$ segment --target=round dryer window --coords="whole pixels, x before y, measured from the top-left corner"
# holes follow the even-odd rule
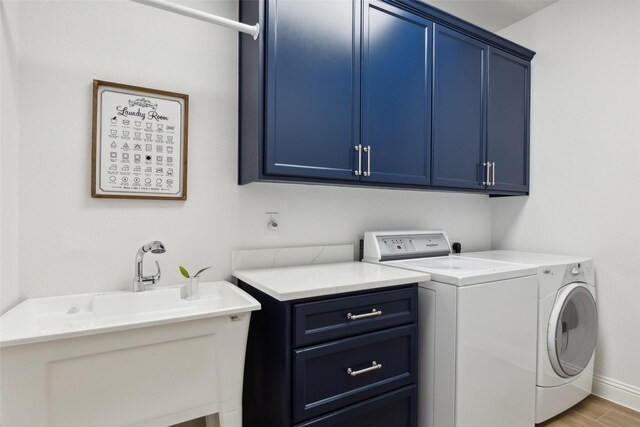
[[[597,313],[595,301],[591,293],[584,283],[576,282],[567,285],[560,289],[552,310],[548,330],[548,349],[551,363],[556,373],[560,376],[566,378],[578,375],[588,364],[595,349],[597,334]]]

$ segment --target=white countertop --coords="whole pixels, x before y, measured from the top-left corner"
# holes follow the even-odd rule
[[[343,262],[327,264],[274,268],[268,268],[234,271],[233,275],[240,280],[254,287],[278,300],[283,301],[373,289],[426,281],[430,279],[430,274],[362,262]]]

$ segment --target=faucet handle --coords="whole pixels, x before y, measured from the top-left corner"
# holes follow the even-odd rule
[[[156,274],[152,276],[152,283],[155,284],[159,282],[161,277],[161,271],[160,266],[158,261],[156,259],[155,263],[157,268],[157,272]]]

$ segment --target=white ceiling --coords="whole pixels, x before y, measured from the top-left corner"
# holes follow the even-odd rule
[[[518,21],[558,1],[559,0],[433,0],[422,0],[426,3],[488,30],[494,32],[501,30]]]

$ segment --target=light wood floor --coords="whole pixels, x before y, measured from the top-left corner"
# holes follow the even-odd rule
[[[640,427],[640,413],[625,407],[596,396],[592,395],[572,408],[545,422],[536,426],[538,427]]]
[[[541,424],[536,427],[640,427],[640,413],[593,395],[591,395],[574,407],[555,417]],[[204,418],[203,418],[176,425],[172,427],[205,427]]]

